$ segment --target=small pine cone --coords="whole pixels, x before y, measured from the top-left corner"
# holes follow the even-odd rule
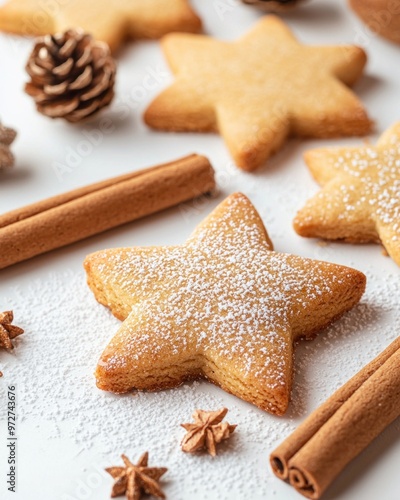
[[[262,10],[269,12],[283,12],[288,10],[292,8],[302,0],[242,0],[245,4],[253,5]]]
[[[15,159],[10,149],[10,146],[16,137],[16,133],[13,129],[5,127],[0,123],[0,169],[13,167]]]
[[[64,33],[44,36],[37,41],[26,65],[26,69],[32,80],[25,85],[25,91],[34,98],[37,110],[41,113],[52,118],[62,117],[70,122],[77,122],[92,115],[110,103],[114,95],[114,87],[116,68],[115,62],[111,56],[107,44],[93,40],[92,36],[77,30],[70,29]]]

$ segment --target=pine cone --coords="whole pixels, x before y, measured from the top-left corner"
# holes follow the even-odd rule
[[[37,41],[26,65],[26,69],[32,80],[25,85],[25,91],[34,98],[37,110],[43,114],[53,118],[61,117],[70,122],[77,122],[92,115],[110,103],[114,95],[113,89],[115,80],[116,66],[110,54],[109,48],[106,43],[95,41],[90,35],[77,30],[70,29],[64,33],[44,36]]]
[[[11,151],[10,148],[11,143],[13,142],[16,136],[16,132],[13,129],[5,127],[0,123],[0,169],[13,167],[14,163],[14,156]]]
[[[283,12],[288,10],[295,6],[301,0],[242,0],[244,3],[256,6],[257,7],[268,12]]]

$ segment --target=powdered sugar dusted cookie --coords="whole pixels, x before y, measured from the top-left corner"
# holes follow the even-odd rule
[[[0,30],[6,31],[23,35],[43,35],[66,31],[71,28],[81,28],[98,40],[107,42],[113,50],[117,48],[125,38],[158,38],[172,31],[181,31],[198,32],[201,28],[201,22],[199,18],[190,7],[187,0],[114,0],[110,2],[106,0],[75,0],[47,2],[42,0],[10,0],[0,8]]]
[[[324,188],[309,201],[298,213],[294,221],[294,227],[298,234],[309,237],[319,237],[336,240],[340,239],[350,242],[382,242],[390,256],[400,265],[400,121],[390,128],[383,134],[375,147],[367,144],[360,147],[311,150],[305,153],[305,160],[313,176]]]
[[[189,379],[206,378],[225,390],[270,412],[280,415],[286,411],[290,397],[293,372],[293,343],[300,337],[310,338],[355,305],[365,289],[365,277],[361,272],[345,267],[275,252],[260,218],[250,201],[241,193],[228,196],[195,231],[185,244],[171,247],[125,248],[106,250],[89,255],[85,262],[88,282],[98,301],[111,309],[114,315],[125,321],[100,358],[96,371],[97,385],[102,389],[115,392],[125,392],[132,389],[155,390],[174,387]]]
[[[347,86],[355,83],[362,74],[366,59],[364,51],[359,47],[348,45],[317,47],[301,45],[282,21],[274,16],[266,16],[259,21],[250,32],[235,42],[224,42],[207,37],[183,34],[171,34],[162,39],[162,48],[177,80],[150,104],[144,116],[146,123],[153,128],[174,131],[218,131],[224,139],[235,161],[240,168],[250,171],[259,167],[283,145],[288,136],[315,137],[328,137],[366,134],[371,129],[371,123],[361,103]]]

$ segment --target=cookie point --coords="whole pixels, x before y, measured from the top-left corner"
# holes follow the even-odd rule
[[[99,389],[116,393],[121,393],[126,392],[126,389],[122,389],[122,383],[123,371],[117,368],[107,356],[103,355],[99,360],[95,372],[96,384]]]

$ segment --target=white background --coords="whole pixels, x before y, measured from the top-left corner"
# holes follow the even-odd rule
[[[360,143],[360,138],[326,141],[292,141],[267,165],[255,174],[244,174],[235,168],[219,135],[171,134],[150,131],[142,122],[141,115],[147,104],[171,79],[157,42],[129,43],[118,53],[118,75],[115,100],[112,106],[91,122],[81,125],[70,125],[61,121],[53,121],[37,113],[30,97],[22,92],[26,77],[24,66],[32,46],[32,41],[12,36],[0,35],[0,116],[3,123],[19,131],[13,149],[18,161],[14,169],[0,174],[0,213],[89,183],[176,158],[192,152],[202,153],[209,157],[218,173],[221,189],[219,196],[202,205],[188,204],[125,226],[0,272],[0,310],[10,307],[7,298],[16,287],[21,293],[15,312],[23,327],[32,313],[24,301],[24,293],[30,297],[32,284],[49,283],[54,275],[67,272],[83,282],[82,262],[89,252],[113,246],[176,244],[183,241],[201,219],[229,193],[240,190],[247,194],[259,210],[277,250],[354,266],[372,276],[365,302],[370,309],[377,298],[388,299],[383,283],[389,283],[398,291],[399,273],[397,266],[382,254],[378,245],[353,246],[341,244],[319,245],[316,241],[302,239],[294,233],[290,224],[295,212],[317,189],[302,161],[302,151],[315,146]],[[205,383],[190,388],[191,394],[197,390],[206,403],[209,396],[230,407],[240,423],[251,410],[260,426],[260,437],[269,427],[274,431],[268,442],[246,442],[246,423],[238,427],[237,446],[228,447],[222,456],[212,462],[213,476],[189,488],[190,468],[185,472],[189,480],[180,482],[179,470],[171,471],[171,478],[164,491],[173,499],[272,498],[286,500],[300,498],[290,487],[274,478],[268,469],[268,452],[289,433],[280,433],[287,421],[289,431],[333,391],[387,345],[399,333],[396,312],[400,307],[396,298],[390,297],[391,313],[371,320],[370,328],[357,332],[357,316],[332,333],[335,346],[341,345],[340,353],[331,358],[332,346],[329,340],[319,338],[312,343],[313,356],[307,356],[308,346],[300,346],[296,355],[297,369],[292,409],[283,419],[275,419]],[[0,408],[0,497],[27,500],[105,499],[109,497],[111,480],[103,476],[99,486],[79,491],[79,485],[86,482],[91,468],[118,464],[120,452],[130,452],[133,459],[144,450],[132,441],[129,450],[115,449],[106,456],[101,445],[101,436],[81,448],[68,430],[69,421],[60,423],[61,433],[50,437],[45,417],[40,424],[31,420],[28,409],[19,427],[18,494],[7,494],[5,487],[5,408]],[[376,124],[373,140],[400,116],[399,88],[400,74],[400,47],[378,38],[364,27],[342,1],[315,0],[287,15],[286,19],[301,41],[312,44],[356,43],[364,47],[369,57],[366,74],[355,88]],[[351,464],[326,494],[326,499],[396,500],[400,493],[400,452],[399,423],[395,422],[372,446]],[[204,21],[206,33],[220,38],[233,39],[247,31],[260,14],[234,0],[192,1]],[[18,379],[19,366],[29,367],[29,330],[18,344],[18,358],[1,351],[0,366],[6,375],[0,382],[1,406],[4,402],[6,385]],[[256,481],[241,482],[240,473],[246,466],[258,468]],[[98,128],[102,117],[112,121],[112,132],[99,137]],[[104,347],[116,327],[113,319],[103,316],[109,323],[101,343]],[[90,390],[97,391],[92,376],[94,365],[90,359],[85,375]],[[169,409],[174,397],[173,392],[161,397],[150,395],[155,405],[163,400]],[[50,392],[45,403],[51,422],[57,418]],[[115,412],[123,411],[124,398],[112,397]],[[45,342],[52,332],[39,330],[35,334]],[[160,458],[150,464],[167,465],[160,451]],[[203,471],[206,458],[192,465]],[[296,405],[295,397],[306,397],[302,405]],[[148,75],[157,74],[149,89]],[[52,377],[52,365],[42,376]],[[228,463],[234,474],[226,479]],[[341,341],[336,334],[343,331],[348,332]],[[60,175],[60,165],[67,166],[68,171]],[[268,58],[268,46],[259,59]],[[32,365],[32,378],[40,384]],[[93,300],[89,307],[101,309]],[[157,419],[160,435],[165,431]]]

